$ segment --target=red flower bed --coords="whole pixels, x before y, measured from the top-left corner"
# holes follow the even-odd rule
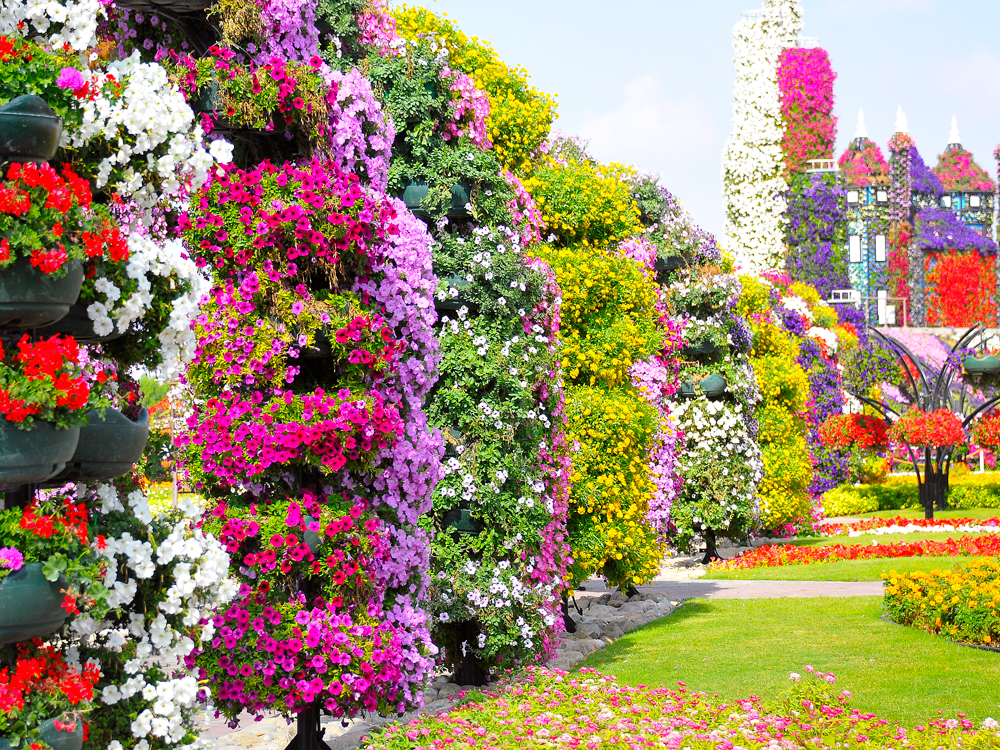
[[[921,519],[898,517],[890,518],[874,518],[857,521],[849,524],[839,523],[821,523],[816,526],[816,530],[830,536],[847,534],[852,531],[865,532],[893,526],[906,526],[924,528],[930,530],[938,528],[952,528],[962,526],[996,526],[1000,529],[1000,518],[978,519],[967,517],[947,519],[938,518],[932,519]]]
[[[1000,536],[988,535],[979,537],[964,537],[957,539],[949,539],[943,542],[927,540],[881,544],[835,545],[820,547],[803,547],[792,545],[766,545],[729,560],[712,562],[709,566],[709,570],[739,570],[787,565],[824,563],[845,560],[855,560],[928,556],[1000,556]]]

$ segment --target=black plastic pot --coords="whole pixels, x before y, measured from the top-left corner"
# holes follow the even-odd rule
[[[80,439],[80,429],[75,427],[63,430],[55,428],[52,423],[36,420],[31,430],[19,430],[14,422],[0,418],[0,490],[8,490],[27,484],[40,483],[58,474],[73,457]]]
[[[96,409],[88,413],[89,423],[80,429],[80,441],[74,453],[61,472],[44,482],[45,486],[60,486],[68,482],[89,482],[109,480],[126,474],[140,458],[147,442],[149,430],[149,410],[142,409],[136,421],[129,420],[123,413],[115,409],[106,409],[103,419]]]
[[[46,102],[38,96],[24,95],[15,98],[0,108],[0,161],[45,163],[54,157],[58,148],[62,132],[62,119],[56,115]]]
[[[60,592],[68,586],[62,575],[56,582],[49,581],[43,576],[42,563],[27,563],[20,570],[9,573],[0,582],[0,645],[47,637],[63,626],[68,613],[61,607],[65,595]]]
[[[709,357],[719,352],[720,348],[713,342],[707,340],[703,340],[693,344],[686,344],[683,349],[684,355],[695,359]]]
[[[657,258],[654,264],[654,268],[657,283],[662,284],[666,283],[671,273],[686,267],[687,264],[684,258],[680,256],[668,256],[664,258]]]
[[[469,509],[453,509],[446,513],[443,520],[443,525],[445,529],[459,534],[466,535],[477,536],[484,528],[481,522],[473,518]]]
[[[451,204],[447,212],[448,218],[468,218],[472,215],[466,207],[470,203],[471,199],[470,195],[471,191],[471,186],[464,178],[451,186]]]
[[[86,303],[78,302],[70,307],[67,315],[54,323],[38,328],[36,332],[39,336],[46,337],[59,334],[71,336],[79,343],[95,343],[112,341],[125,335],[118,330],[117,323],[111,333],[103,336],[98,335],[94,329],[94,322],[88,315]]]
[[[62,278],[56,278],[32,266],[27,258],[22,257],[6,268],[0,270],[0,328],[39,328],[58,321],[67,315],[71,306],[77,301],[83,281],[82,263],[75,260],[67,262]]]

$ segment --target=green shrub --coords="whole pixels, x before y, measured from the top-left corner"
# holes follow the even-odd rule
[[[826,517],[848,516],[877,511],[896,510],[920,507],[916,478],[911,476],[891,477],[882,484],[842,485],[824,494],[822,502]],[[956,474],[952,473],[948,498],[949,507],[957,509],[986,508],[1000,508],[1000,473],[970,474]]]

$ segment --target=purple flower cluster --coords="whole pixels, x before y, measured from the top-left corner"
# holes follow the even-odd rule
[[[939,177],[924,162],[915,145],[910,148],[910,172],[913,191],[932,195],[936,199],[944,193],[944,187]]]
[[[997,244],[988,237],[984,237],[961,221],[952,211],[946,209],[926,208],[920,211],[916,218],[916,229],[913,241],[916,249],[928,252],[939,252],[951,250],[974,251],[980,254],[996,254],[998,249]]]
[[[259,3],[264,29],[262,36],[262,47],[256,50],[255,58],[258,63],[264,63],[273,57],[279,57],[290,62],[304,63],[319,55],[319,33],[315,24],[315,0],[263,0]]]
[[[786,260],[786,270],[793,279],[807,283],[815,287],[822,297],[829,297],[831,290],[850,288],[846,261],[838,227],[845,217],[845,189],[831,176],[820,174],[803,174],[795,178],[787,197],[788,205],[786,216],[788,223],[787,238],[791,248]]]

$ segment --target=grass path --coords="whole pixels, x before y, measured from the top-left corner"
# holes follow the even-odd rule
[[[963,713],[977,721],[989,716],[1000,717],[1000,654],[953,645],[942,639],[911,628],[902,628],[880,620],[881,598],[874,597],[800,599],[689,600],[672,615],[629,634],[589,658],[582,664],[616,676],[627,684],[672,684],[683,680],[690,688],[733,698],[756,695],[766,699],[776,698],[788,685],[790,671],[801,672],[805,664],[837,674],[839,688],[853,691],[852,707],[912,726],[933,716]]]

